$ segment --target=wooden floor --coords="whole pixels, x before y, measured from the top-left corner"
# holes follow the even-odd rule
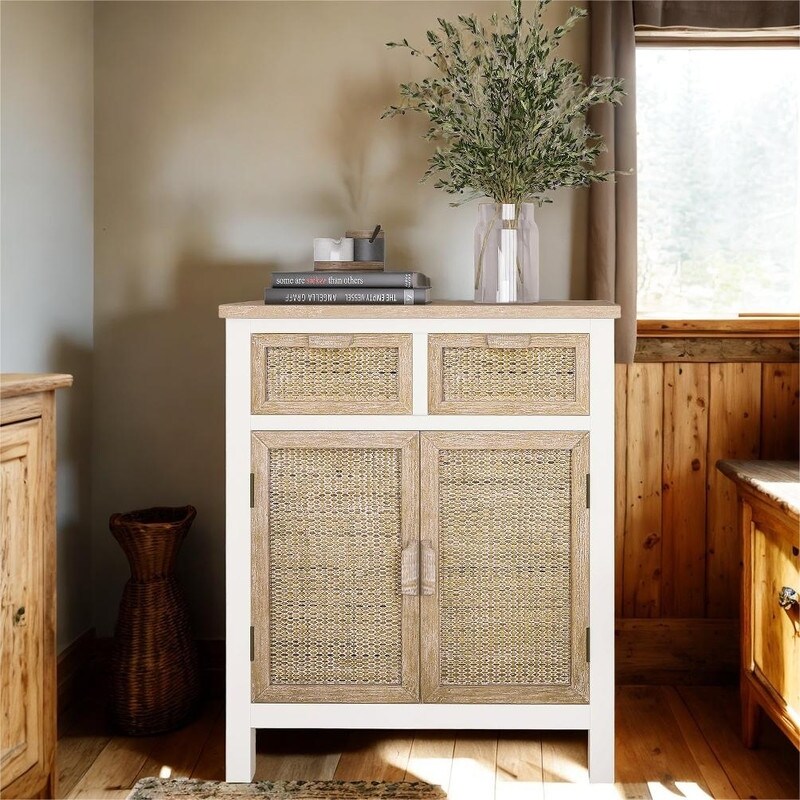
[[[665,798],[798,798],[798,754],[770,723],[765,721],[761,747],[750,752],[741,746],[738,735],[738,702],[736,689],[723,687],[621,687],[617,692],[617,785],[613,786],[588,786],[586,734],[575,732],[516,734],[441,732],[367,732],[309,731],[258,735],[257,779],[425,780],[443,786],[452,800],[545,800],[588,797]],[[135,782],[143,776],[184,777],[219,780],[224,779],[224,714],[221,700],[208,700],[193,723],[171,734],[146,738],[114,737],[107,727],[102,701],[91,697],[61,715],[58,755],[58,798],[125,798]]]

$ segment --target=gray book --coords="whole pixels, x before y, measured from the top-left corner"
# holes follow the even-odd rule
[[[390,304],[407,305],[426,304],[430,302],[430,289],[376,288],[369,289],[329,288],[318,288],[265,288],[264,304]]]
[[[422,273],[403,271],[318,271],[276,272],[272,274],[272,288],[313,287],[336,288],[430,288],[430,279]]]

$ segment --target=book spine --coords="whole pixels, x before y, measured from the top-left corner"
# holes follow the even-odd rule
[[[300,289],[266,288],[264,299],[265,304],[401,304],[408,305],[429,303],[430,289],[402,289],[398,288],[376,289],[344,289],[340,288],[322,289]]]
[[[345,271],[332,273],[316,272],[277,272],[272,274],[272,288],[316,287],[323,288],[429,288],[429,282],[426,276],[413,272],[383,272],[377,271],[370,273]]]

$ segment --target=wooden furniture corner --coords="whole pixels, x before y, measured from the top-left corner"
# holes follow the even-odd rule
[[[762,709],[800,750],[800,597],[800,541],[798,537],[800,502],[800,481],[797,461],[724,460],[718,463],[717,468],[737,485],[740,529],[743,543],[743,568],[741,614],[741,671],[742,737],[746,747],[755,747],[758,741],[759,718]]]
[[[0,796],[10,798],[51,798],[55,796],[56,690],[56,560],[55,473],[56,469],[55,390],[72,385],[72,376],[61,374],[14,374],[0,375],[0,469],[3,499],[2,532],[3,561],[0,570],[0,701],[4,716],[0,746]]]

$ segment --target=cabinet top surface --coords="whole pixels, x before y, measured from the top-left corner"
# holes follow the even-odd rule
[[[533,304],[483,304],[464,301],[437,301],[427,305],[370,305],[364,304],[340,305],[268,305],[255,300],[219,305],[219,318],[261,319],[330,319],[334,318],[351,319],[375,318],[380,319],[450,319],[454,318],[475,319],[614,319],[620,317],[620,306],[606,301],[544,301]]]
[[[64,388],[71,386],[73,382],[73,376],[68,374],[50,373],[1,373],[0,378],[0,398],[7,398]]]
[[[717,466],[720,471],[731,479],[739,486],[746,488],[770,504],[778,507],[795,518],[800,514],[800,474],[798,461],[734,460],[723,460],[718,462]]]

